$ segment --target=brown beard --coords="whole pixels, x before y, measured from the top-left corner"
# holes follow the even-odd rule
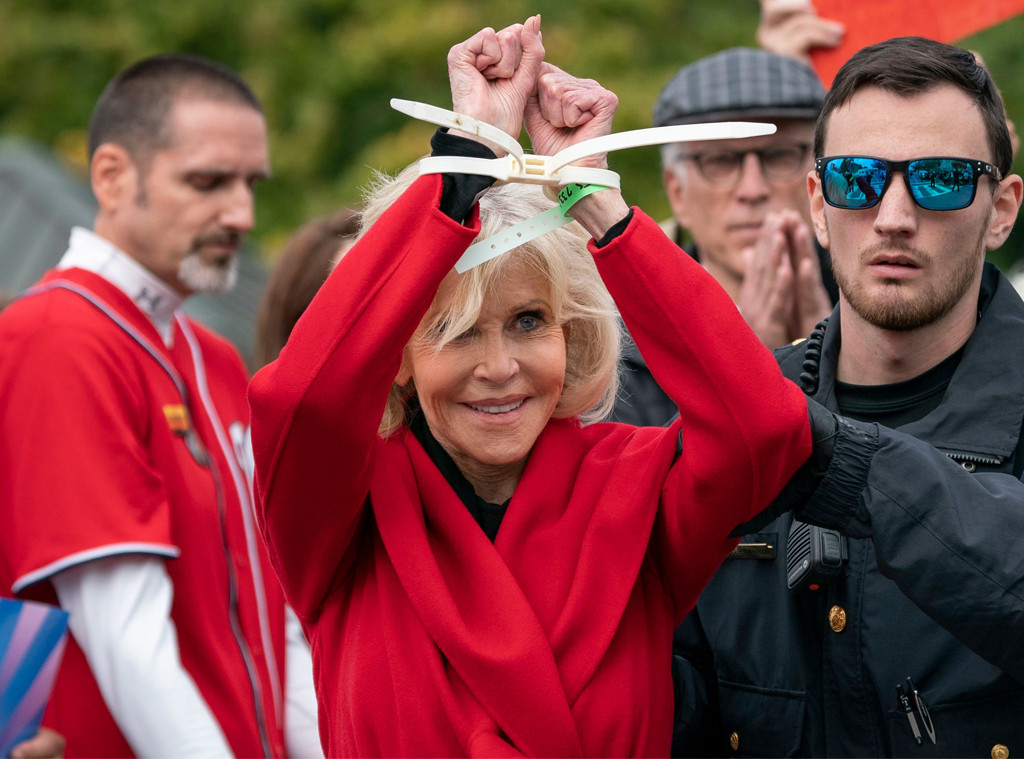
[[[933,283],[917,296],[911,297],[906,293],[903,283],[897,280],[888,281],[880,294],[870,293],[861,282],[849,277],[833,263],[833,270],[838,287],[854,312],[867,322],[882,329],[897,331],[910,331],[935,323],[951,312],[969,290],[977,275],[978,260],[970,257],[963,257],[948,278]],[[886,244],[873,246],[860,255],[858,263],[862,263],[882,250],[900,250],[912,255],[915,260],[927,263],[932,258],[903,241],[893,241]],[[982,242],[986,230],[983,226],[977,242],[977,249],[982,249]]]

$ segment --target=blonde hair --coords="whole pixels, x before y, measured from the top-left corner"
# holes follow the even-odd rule
[[[617,366],[623,338],[617,310],[586,247],[589,237],[577,223],[568,224],[470,270],[460,277],[448,307],[437,312],[412,340],[427,340],[438,349],[474,325],[485,299],[511,277],[520,276],[523,269],[538,272],[550,283],[554,317],[567,328],[567,358],[563,391],[552,416],[559,418],[580,417],[583,422],[598,421],[612,411],[618,386]],[[538,186],[512,183],[490,188],[479,200],[481,230],[478,240],[489,237],[554,206]],[[416,163],[393,179],[381,174],[367,191],[360,235],[368,230],[418,176]],[[415,391],[411,381],[404,386],[393,382],[378,433],[386,438],[405,422],[405,404]]]

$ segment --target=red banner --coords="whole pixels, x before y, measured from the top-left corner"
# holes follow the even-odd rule
[[[819,17],[843,22],[846,29],[843,41],[837,48],[812,50],[812,62],[822,82],[828,87],[842,64],[854,53],[862,47],[894,37],[912,35],[926,37],[944,42],[956,41],[1024,12],[1024,0],[887,0],[880,2],[873,0],[812,0]]]

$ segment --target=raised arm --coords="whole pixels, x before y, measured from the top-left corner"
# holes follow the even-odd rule
[[[415,181],[349,250],[296,325],[279,359],[255,375],[249,391],[260,520],[270,553],[293,608],[302,619],[315,614],[332,584],[343,579],[360,547],[360,526],[365,523],[367,501],[377,456],[386,444],[377,434],[389,392],[400,367],[403,349],[430,305],[439,284],[480,229],[469,212],[473,195],[464,203],[457,183],[431,175]],[[487,28],[450,50],[448,61],[455,110],[499,126],[516,138],[521,129],[523,108],[533,89],[544,51],[539,36],[539,16],[497,32]],[[468,215],[473,224],[461,224]]]
[[[729,547],[728,532],[767,506],[810,452],[810,436],[803,394],[783,377],[771,355],[745,323],[727,294],[700,266],[679,251],[650,218],[635,208],[631,214],[618,189],[592,193],[571,207],[570,212],[603,246],[591,244],[598,267],[630,330],[660,384],[681,409],[681,423],[670,435],[682,430],[683,450],[667,483],[656,533],[669,582],[693,591],[680,601],[680,606],[690,605]],[[582,140],[609,134],[618,98],[592,80],[577,79],[545,62],[536,95],[527,106],[526,126],[536,152],[552,154]],[[607,159],[602,154],[585,159],[588,166],[604,169]]]
[[[767,507],[812,451],[806,402],[799,388],[784,378],[771,354],[749,328],[725,291],[698,265],[669,240],[651,218],[634,209],[634,217],[623,233],[595,252],[598,267],[632,335],[660,385],[679,408],[681,416],[668,434],[679,436],[680,452],[665,482],[654,536],[664,576],[676,595],[680,619],[731,547],[728,534]]]
[[[442,182],[435,176],[417,180],[346,254],[297,323],[278,360],[256,373],[249,390],[259,515],[270,553],[291,604],[300,618],[315,613],[333,579],[344,576],[359,546],[356,538],[365,507],[377,452],[384,443],[377,435],[388,393],[400,366],[402,350],[431,301],[437,286],[476,233],[438,211]]]

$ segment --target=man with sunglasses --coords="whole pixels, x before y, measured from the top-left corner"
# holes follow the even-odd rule
[[[839,306],[808,340],[776,352],[784,372],[807,392],[813,415],[826,409],[841,414],[833,461],[800,512],[801,523],[788,514],[747,535],[716,574],[676,636],[677,713],[675,750],[681,755],[823,756],[989,756],[999,759],[1024,752],[1024,528],[1024,304],[1004,276],[984,256],[1007,240],[1022,200],[1022,179],[1010,172],[1012,153],[1002,102],[986,70],[967,51],[921,38],[899,38],[862,49],[842,67],[825,101],[815,134],[815,169],[806,177],[815,235],[830,251],[840,294]]]
[[[683,67],[663,88],[654,110],[654,126],[743,120],[772,122],[778,126],[776,134],[753,138],[662,145],[663,180],[674,217],[665,231],[707,269],[737,304],[749,325],[768,347],[775,348],[804,336],[831,310],[837,296],[825,250],[815,245],[804,186],[806,174],[812,167],[811,147],[815,121],[825,93],[811,67],[796,59],[763,50],[734,47]],[[639,352],[631,344],[624,355],[623,392],[614,414],[614,419],[635,424],[663,425],[677,410],[656,384]],[[684,233],[691,239],[684,246]]]

